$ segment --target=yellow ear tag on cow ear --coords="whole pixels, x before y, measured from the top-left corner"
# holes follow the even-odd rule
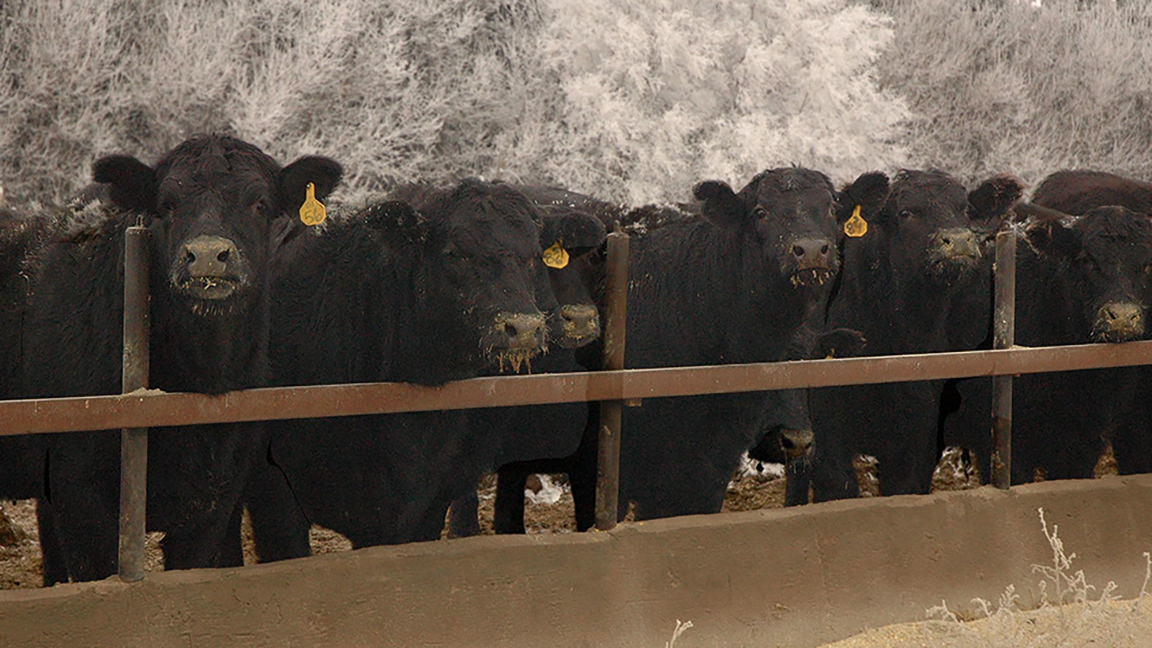
[[[550,268],[557,269],[563,269],[569,264],[569,253],[564,249],[560,240],[557,240],[553,245],[543,251],[542,256],[545,265]]]
[[[834,359],[835,355],[835,348],[830,348],[828,353],[825,358],[826,359]]]
[[[308,226],[314,226],[320,224],[326,219],[326,209],[324,205],[315,198],[315,187],[313,183],[308,183],[306,190],[306,198],[303,204],[300,208],[300,218],[303,223]]]
[[[856,204],[853,214],[844,224],[843,229],[846,235],[853,238],[863,237],[868,232],[868,223],[861,216],[861,206]]]

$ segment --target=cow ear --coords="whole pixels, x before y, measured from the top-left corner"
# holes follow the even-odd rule
[[[419,215],[408,203],[400,201],[384,201],[370,206],[361,213],[364,223],[383,234],[388,240],[399,243],[414,243],[419,241],[421,237],[421,220]]]
[[[154,170],[134,157],[121,155],[99,158],[93,165],[93,178],[96,182],[108,185],[109,198],[114,205],[126,211],[156,213],[157,193],[157,184]]]
[[[334,160],[320,156],[303,156],[281,170],[277,182],[277,200],[278,214],[285,213],[291,215],[305,202],[308,183],[314,184],[315,199],[322,201],[339,185],[343,174],[342,166]]]
[[[838,224],[844,224],[853,214],[858,205],[861,209],[861,215],[865,220],[869,220],[882,209],[889,191],[889,178],[885,173],[876,171],[864,173],[850,184],[842,188],[838,197],[836,209],[836,216]]]
[[[725,228],[738,228],[744,226],[747,220],[748,208],[727,183],[720,181],[705,181],[696,185],[693,191],[695,197],[702,202],[701,210],[702,214],[715,224]]]
[[[1009,175],[999,175],[987,180],[968,194],[968,214],[969,220],[982,225],[982,229],[995,229],[1011,212],[1012,207],[1021,199],[1024,191],[1024,184],[1018,179]]]
[[[1037,253],[1048,256],[1061,256],[1067,258],[1074,258],[1080,251],[1080,238],[1077,231],[1057,219],[1043,219],[1030,221],[1025,226],[1024,235],[1028,243]]]

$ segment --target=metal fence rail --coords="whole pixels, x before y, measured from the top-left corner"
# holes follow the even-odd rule
[[[430,387],[401,383],[371,383],[253,389],[222,394],[168,393],[154,390],[118,395],[0,401],[0,435],[59,432],[323,417],[588,401],[623,400],[769,390],[1049,372],[1152,364],[1152,340],[1125,343],[1080,345],[821,360],[476,378]]]

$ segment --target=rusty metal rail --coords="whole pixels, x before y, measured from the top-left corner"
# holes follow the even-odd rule
[[[256,389],[213,395],[146,391],[122,395],[0,401],[0,435],[44,433],[390,413],[569,402],[636,399],[784,389],[1066,371],[1152,364],[1152,340],[1125,343],[1080,345],[840,359],[515,376],[469,379],[431,388],[401,383],[371,383]]]

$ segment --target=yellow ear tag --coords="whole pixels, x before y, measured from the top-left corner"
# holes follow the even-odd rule
[[[855,238],[863,237],[868,232],[868,223],[860,216],[861,210],[861,206],[857,205],[854,210],[853,215],[844,223],[843,230],[847,236]]]
[[[542,256],[545,265],[550,268],[557,269],[563,269],[569,264],[569,253],[564,249],[560,240],[557,240],[552,246],[543,251]]]
[[[326,218],[326,209],[324,205],[315,198],[315,187],[313,183],[308,183],[306,190],[306,198],[300,209],[300,218],[303,223],[308,226],[314,226],[323,222]]]
[[[835,349],[836,348],[831,348],[825,358],[826,359],[834,359]]]

